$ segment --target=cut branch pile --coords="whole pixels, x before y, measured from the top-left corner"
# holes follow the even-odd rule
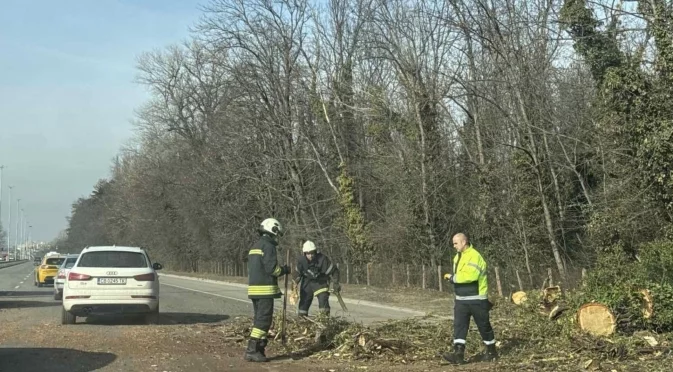
[[[515,366],[528,363],[549,363],[553,360],[561,360],[565,363],[584,363],[588,358],[597,362],[610,358],[629,360],[646,359],[652,360],[669,354],[669,345],[666,337],[652,333],[644,335],[623,336],[614,332],[617,319],[605,304],[589,303],[581,306],[576,316],[565,317],[566,321],[539,321],[548,317],[540,313],[538,303],[529,300],[530,304],[497,306],[492,312],[493,324],[499,335],[498,347],[504,352],[500,364]],[[327,317],[306,318],[291,316],[287,319],[287,343],[284,347],[278,342],[270,342],[269,348],[271,355],[284,355],[294,358],[336,359],[348,361],[378,360],[393,363],[411,363],[423,361],[442,362],[439,354],[450,349],[453,328],[451,322],[434,318],[420,318],[391,321],[368,326],[349,322],[341,318]],[[251,321],[247,318],[238,318],[223,325],[223,330],[218,333],[222,342],[237,343],[242,349],[250,333]],[[480,352],[483,347],[478,331],[468,333],[467,348],[471,354]],[[555,309],[563,299],[559,296],[552,299],[548,295],[547,302],[556,303]],[[273,325],[268,337],[274,339],[278,334],[277,327]],[[280,325],[280,315],[277,314],[274,324]]]

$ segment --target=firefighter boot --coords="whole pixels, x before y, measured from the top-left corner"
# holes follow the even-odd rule
[[[443,358],[447,361],[454,364],[462,364],[465,362],[464,359],[465,345],[456,343],[455,345],[454,343],[454,349],[453,353],[447,353],[443,354]]]
[[[256,362],[268,362],[267,358],[259,351],[258,346],[261,340],[252,338],[249,340],[244,359],[247,361]]]
[[[496,360],[498,357],[497,350],[496,352],[496,347],[493,343],[493,345],[486,345],[486,349],[478,358],[479,361],[484,362],[488,362]]]
[[[261,339],[257,344],[257,351],[261,353],[265,358],[266,356],[265,351],[265,347],[266,347],[268,343],[268,339]]]

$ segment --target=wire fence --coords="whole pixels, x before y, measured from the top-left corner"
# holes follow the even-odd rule
[[[451,267],[439,265],[434,266],[428,265],[385,263],[359,265],[336,263],[340,270],[341,283],[384,288],[415,288],[448,292],[452,292],[452,285],[443,279],[443,275],[452,271]],[[521,268],[509,267],[489,267],[488,272],[489,291],[500,296],[509,296],[514,292],[521,290],[526,291],[559,285],[566,289],[571,289],[580,285],[587,272],[585,268],[577,267],[566,267],[565,279],[557,269],[551,266],[542,265],[531,268],[530,272],[523,264]],[[198,261],[190,262],[170,262],[165,265],[166,269],[174,271],[211,274],[234,277],[247,277],[247,264],[243,262]]]

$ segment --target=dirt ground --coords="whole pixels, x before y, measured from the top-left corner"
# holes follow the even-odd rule
[[[144,325],[138,320],[114,317],[88,319],[83,323],[71,327],[58,324],[58,307],[49,306],[22,308],[18,307],[2,310],[0,316],[4,323],[0,337],[0,371],[28,372],[33,371],[68,372],[103,371],[245,371],[295,371],[299,372],[318,371],[451,371],[468,369],[441,365],[439,360],[435,363],[426,362],[409,365],[393,365],[376,361],[362,361],[356,362],[315,358],[305,358],[301,355],[284,352],[282,345],[272,341],[266,353],[273,359],[267,363],[259,364],[247,362],[242,359],[245,347],[244,341],[226,340],[224,335],[228,326],[226,322],[211,324],[174,324]],[[472,365],[468,370],[475,370],[476,365]]]
[[[275,341],[270,342],[266,353],[273,358],[269,363],[255,364],[242,360],[251,319],[247,316],[234,315],[233,301],[215,315],[208,312],[203,302],[197,310],[194,298],[183,292],[165,293],[162,304],[167,310],[161,313],[159,324],[147,325],[134,318],[106,317],[79,319],[76,325],[60,325],[61,303],[52,299],[51,288],[33,288],[28,270],[19,267],[0,270],[5,276],[1,284],[11,288],[0,291],[0,372],[18,372],[45,371],[56,372],[121,371],[125,372],[232,371],[401,371],[620,371],[669,371],[673,356],[668,348],[626,360],[612,359],[604,355],[576,350],[576,344],[560,349],[550,342],[556,335],[541,334],[531,340],[521,328],[508,328],[507,324],[518,317],[506,308],[496,307],[494,322],[501,358],[497,363],[473,363],[461,366],[445,365],[438,353],[449,350],[451,339],[451,325],[445,320],[427,320],[421,332],[420,324],[410,323],[403,330],[387,337],[414,339],[420,347],[402,357],[387,350],[375,351],[354,361],[347,354],[332,350],[309,353],[295,346],[303,328],[297,328],[289,345],[295,345],[294,352]],[[468,333],[468,357],[480,351],[477,330]],[[405,300],[425,301],[430,299],[426,293],[417,290],[416,296],[409,294]],[[403,291],[387,294],[391,301],[404,296]],[[657,336],[662,345],[673,343],[673,337],[669,338]],[[371,289],[383,297],[386,292],[367,288],[358,293],[365,295]],[[217,299],[203,296],[202,301],[215,303]],[[420,357],[414,357],[420,352],[426,353]],[[364,299],[376,300],[373,295]],[[223,316],[225,309],[230,316]]]

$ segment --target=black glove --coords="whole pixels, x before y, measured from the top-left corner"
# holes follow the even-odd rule
[[[333,283],[333,291],[335,294],[339,294],[341,289],[341,287],[339,283]]]
[[[291,273],[291,269],[288,265],[285,265],[281,266],[281,272],[280,276],[287,275]]]
[[[309,270],[306,270],[305,275],[308,279],[316,279],[318,278],[318,274],[314,273],[311,269],[307,269]]]

